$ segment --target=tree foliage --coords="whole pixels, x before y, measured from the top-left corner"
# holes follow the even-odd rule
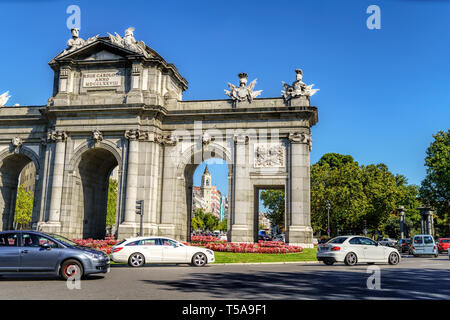
[[[26,191],[23,184],[19,186],[17,193],[16,204],[14,218],[14,222],[17,226],[20,229],[28,227],[30,223],[32,218],[33,202],[33,194]]]
[[[311,167],[311,221],[314,231],[326,232],[328,216],[326,206],[326,200],[330,200],[331,205],[330,212],[330,227],[332,235],[336,235],[338,231],[349,233],[361,233],[365,227],[369,230],[383,230],[391,215],[396,213],[396,208],[402,204],[407,210],[407,215],[416,218],[418,204],[417,199],[417,187],[408,185],[405,177],[400,175],[396,176],[390,172],[385,164],[358,165],[350,155],[342,155],[333,153],[324,155],[318,162]]]
[[[106,225],[110,227],[116,224],[116,211],[118,192],[118,184],[117,180],[113,179],[109,179],[108,195],[107,208],[107,212]]]
[[[219,218],[218,218],[211,213],[205,213],[203,209],[196,209],[193,216],[191,220],[191,229],[194,230],[198,230],[211,231],[218,230],[219,224]]]
[[[284,215],[285,211],[285,194],[284,190],[278,189],[273,190],[269,189],[267,190],[262,190],[259,198],[263,201],[263,205],[267,208],[266,217],[270,220],[272,225],[280,226],[278,227],[282,228],[286,227],[285,226],[285,219]]]
[[[448,220],[450,213],[450,129],[446,131],[448,132],[440,131],[433,136],[434,140],[427,149],[426,154],[425,163],[427,175],[421,184],[420,191],[420,199],[424,204],[432,206],[435,210],[438,216],[437,221],[448,226],[449,222]]]

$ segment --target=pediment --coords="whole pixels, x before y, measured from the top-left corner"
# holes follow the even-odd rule
[[[80,48],[70,51],[66,50],[62,52],[52,60],[66,60],[89,61],[119,60],[127,59],[128,56],[135,56],[140,54],[119,46],[110,43],[107,39],[100,38]]]

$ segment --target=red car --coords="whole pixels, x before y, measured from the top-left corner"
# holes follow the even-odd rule
[[[450,246],[450,238],[440,238],[439,241],[438,245],[438,249],[439,253],[448,252],[448,250]]]

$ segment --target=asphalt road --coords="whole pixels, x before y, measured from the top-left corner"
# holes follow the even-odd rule
[[[209,299],[361,299],[450,299],[450,261],[447,255],[442,255],[438,258],[424,258],[404,257],[398,266],[377,265],[380,269],[380,289],[367,289],[367,280],[373,273],[367,273],[368,265],[363,264],[351,267],[340,264],[329,266],[322,264],[304,264],[300,263],[256,265],[210,265],[201,269],[185,265],[149,265],[138,269],[122,266],[112,266],[111,272],[105,275],[93,275],[80,283],[80,289],[69,290],[66,282],[52,276],[32,275],[10,275],[0,277],[0,299],[149,299],[179,299],[186,300]]]

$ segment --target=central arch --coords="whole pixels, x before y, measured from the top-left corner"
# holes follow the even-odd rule
[[[232,195],[231,181],[232,177],[233,169],[231,153],[226,148],[219,144],[215,143],[211,143],[208,145],[196,149],[194,145],[183,153],[180,163],[177,169],[177,175],[182,181],[182,191],[183,191],[181,203],[186,205],[181,208],[182,212],[178,213],[182,216],[185,223],[182,229],[185,231],[187,241],[190,242],[191,232],[192,204],[193,186],[193,176],[198,166],[202,163],[207,160],[216,158],[225,161],[228,168],[228,198],[231,199]],[[232,219],[232,211],[229,207],[228,212],[228,225],[230,226]]]
[[[106,223],[108,194],[109,178],[112,172],[120,163],[117,156],[113,151],[103,147],[95,147],[93,148],[82,148],[85,150],[80,150],[79,156],[76,160],[74,164],[72,203],[75,210],[72,214],[72,220],[78,227],[76,233],[85,238],[101,239],[105,237],[106,231]]]

